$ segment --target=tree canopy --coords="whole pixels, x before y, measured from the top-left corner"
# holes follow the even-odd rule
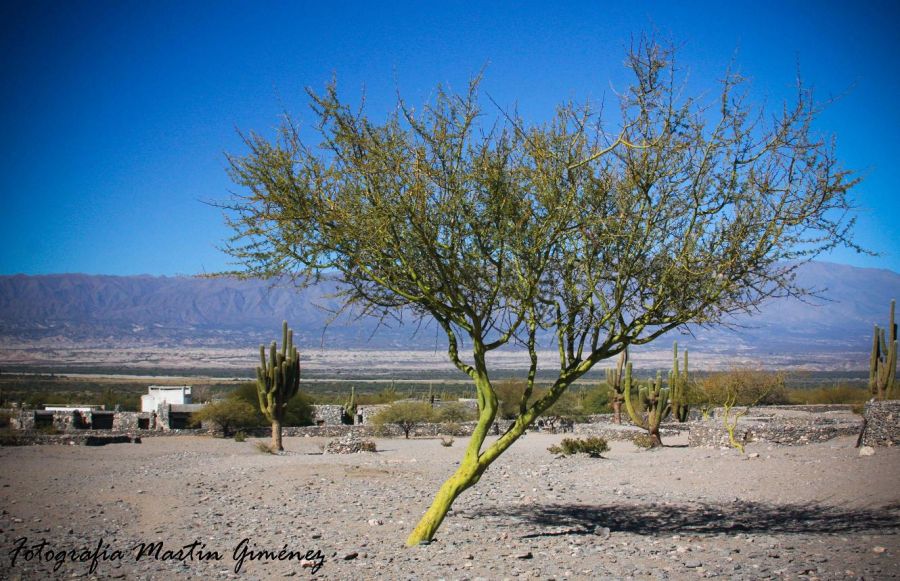
[[[483,112],[477,78],[463,95],[441,90],[418,111],[401,100],[386,120],[378,121],[341,101],[334,82],[321,93],[308,92],[321,143],[308,144],[294,120],[286,119],[273,141],[253,132],[245,136],[247,153],[229,157],[232,178],[241,188],[227,205],[229,222],[236,232],[226,249],[237,259],[243,276],[290,276],[303,285],[329,273],[340,281],[345,304],[382,318],[412,316],[432,318],[447,334],[449,358],[476,383],[480,420],[458,471],[446,484],[408,542],[430,539],[453,500],[579,377],[603,360],[685,324],[714,324],[731,314],[755,310],[766,298],[804,293],[792,276],[800,263],[838,245],[853,246],[850,190],[857,180],[836,161],[832,140],[817,137],[812,126],[819,111],[810,91],[798,84],[796,102],[771,115],[750,105],[742,78],[728,71],[712,104],[687,96],[671,49],[646,40],[633,49],[626,60],[635,80],[618,97],[616,120],[610,123],[592,106],[562,103],[549,121],[534,124],[507,110],[493,115]],[[483,450],[484,440],[498,410],[485,355],[509,343],[527,348],[531,362],[514,427]],[[539,333],[552,333],[559,353],[558,379],[538,397],[533,397]]]

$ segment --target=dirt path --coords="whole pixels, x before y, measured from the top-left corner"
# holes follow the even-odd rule
[[[232,578],[262,579],[312,575],[298,560],[277,560],[291,551],[323,561],[315,576],[328,579],[490,579],[517,578],[622,579],[764,578],[881,579],[900,577],[900,449],[879,449],[874,457],[859,457],[850,437],[802,447],[748,446],[753,458],[730,451],[687,448],[682,440],[670,439],[671,448],[643,453],[629,443],[614,442],[607,459],[555,458],[545,449],[562,437],[529,433],[493,466],[479,484],[460,498],[432,545],[406,549],[402,542],[460,456],[465,440],[445,449],[437,440],[378,440],[378,454],[320,455],[323,439],[287,438],[283,457],[260,454],[253,443],[197,437],[146,438],[143,443],[100,447],[53,446],[0,448],[0,577],[15,579],[95,578],[102,579]],[[136,560],[141,545],[162,541],[159,560],[148,554]],[[86,562],[65,560],[54,573],[58,553],[72,550]],[[47,545],[28,553],[43,538]],[[264,548],[273,554],[253,559]],[[89,572],[95,551],[97,567]]]

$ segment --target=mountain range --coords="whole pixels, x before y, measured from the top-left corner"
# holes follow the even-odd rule
[[[62,274],[0,276],[0,346],[67,344],[104,347],[161,346],[247,347],[279,337],[282,319],[290,321],[298,346],[343,349],[444,349],[446,340],[433,324],[379,326],[375,320],[342,315],[331,321],[340,301],[334,297],[335,283],[326,281],[299,291],[288,284],[273,284],[267,281],[212,278]],[[690,344],[702,343],[704,350],[724,354],[756,353],[857,352],[869,349],[873,324],[886,325],[890,300],[900,294],[900,274],[889,270],[862,268],[815,261],[800,268],[797,281],[803,287],[818,289],[822,298],[803,302],[793,298],[766,302],[757,316],[734,319],[729,328],[701,329],[678,340]]]

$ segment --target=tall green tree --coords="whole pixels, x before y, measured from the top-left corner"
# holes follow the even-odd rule
[[[414,316],[434,320],[447,335],[449,360],[476,386],[479,420],[457,470],[442,486],[406,543],[431,540],[451,505],[574,382],[601,361],[686,324],[712,324],[731,314],[751,311],[767,298],[801,293],[792,276],[799,264],[830,248],[852,245],[849,191],[856,180],[836,162],[830,140],[817,139],[811,128],[818,111],[808,91],[799,86],[796,101],[771,117],[749,107],[740,77],[727,73],[712,107],[685,95],[671,50],[648,40],[633,48],[626,61],[635,79],[620,95],[618,121],[608,122],[589,106],[563,103],[549,121],[531,124],[510,111],[487,117],[480,108],[477,79],[463,95],[438,89],[432,101],[417,111],[401,100],[387,118],[374,119],[342,101],[333,82],[321,93],[309,92],[319,145],[306,141],[296,123],[287,118],[274,140],[251,132],[245,136],[246,152],[229,157],[231,174],[239,189],[224,207],[235,233],[227,247],[247,277],[289,277],[303,286],[328,274],[340,283],[345,303],[377,317]],[[530,363],[514,424],[500,438],[485,443],[499,407],[490,372],[489,353],[513,342],[528,350]],[[554,336],[559,355],[557,377],[545,392],[533,396],[540,338]]]

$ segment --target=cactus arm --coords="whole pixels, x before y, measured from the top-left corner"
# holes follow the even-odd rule
[[[891,300],[889,323],[886,328],[881,328],[875,324],[870,364],[869,388],[872,395],[878,399],[891,399],[895,396],[896,380],[897,352],[897,326],[895,322],[895,301]]]
[[[635,411],[632,401],[632,366],[630,362],[626,366],[625,372],[624,387],[624,401],[627,412],[631,420],[635,425],[644,429],[648,429],[647,425],[639,415]]]
[[[884,392],[886,399],[893,399],[896,382],[897,350],[898,343],[896,340],[891,344],[885,369]]]

